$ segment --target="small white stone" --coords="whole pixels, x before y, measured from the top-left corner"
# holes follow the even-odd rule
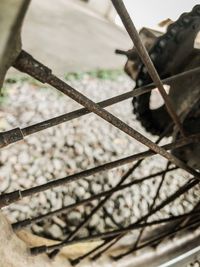
[[[21,164],[28,164],[30,161],[30,157],[27,152],[23,151],[18,155],[18,162]]]

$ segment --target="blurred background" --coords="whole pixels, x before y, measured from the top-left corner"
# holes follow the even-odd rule
[[[120,20],[113,7],[111,1],[107,0],[60,0],[56,1],[52,0],[33,0],[30,5],[23,28],[23,42],[24,48],[48,65],[58,74],[62,74],[73,71],[85,71],[104,68],[111,69],[122,68],[125,62],[125,58],[114,54],[114,50],[118,48],[126,50],[132,47],[132,43],[122,27]],[[159,28],[158,24],[162,21],[168,18],[175,20],[184,12],[189,12],[198,1],[196,0],[181,0],[175,1],[171,0],[167,1],[151,0],[147,1],[143,0],[138,1],[128,0],[124,0],[126,5],[138,30],[144,27],[148,27],[164,31],[166,28]],[[87,54],[87,59],[84,55]]]

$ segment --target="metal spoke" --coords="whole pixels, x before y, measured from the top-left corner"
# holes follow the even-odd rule
[[[0,148],[2,148],[19,141],[24,139],[25,137],[38,132],[72,120],[81,117],[90,113],[92,113],[85,108],[82,108],[56,117],[22,128],[18,128],[3,132],[0,133]],[[152,83],[150,84],[113,97],[97,103],[100,107],[104,108],[118,103],[127,99],[141,95],[151,91],[155,89],[155,85]],[[174,81],[177,81],[185,77],[191,78],[190,77],[195,74],[195,75],[200,73],[200,67],[199,67],[181,73],[162,80],[163,83],[168,84]]]
[[[119,235],[127,233],[138,228],[138,224],[139,224],[143,221],[150,216],[154,214],[182,195],[187,192],[199,183],[199,181],[195,179],[192,179],[181,187],[180,186],[179,190],[172,194],[172,195],[162,202],[149,213],[141,217],[137,222],[130,225],[129,227],[116,230],[109,232],[83,238],[75,239],[68,241],[64,242],[64,241],[54,245],[48,246],[43,246],[31,248],[31,251],[33,255],[37,255],[38,254],[51,252],[55,250],[58,250],[66,246],[81,242],[93,241],[97,239],[104,239],[112,237],[115,238]]]
[[[185,230],[192,227],[198,227],[200,225],[199,218],[192,221],[192,222],[183,226],[179,227],[176,229],[175,230],[173,229],[169,232],[163,234],[159,236],[152,239],[153,240],[148,241],[137,247],[131,251],[130,251],[125,255],[123,256],[126,256],[131,253],[133,253],[146,247],[150,246],[154,246],[154,245],[159,243],[165,239],[170,237],[179,232],[183,230]],[[115,261],[115,259],[118,260],[118,258],[116,257],[112,257]],[[188,216],[190,216],[189,214]]]
[[[32,255],[37,255],[43,253],[47,253],[50,258],[54,258],[60,251],[63,247],[85,242],[92,242],[98,240],[103,241],[99,245],[78,258],[69,259],[74,266],[87,257],[92,255],[91,259],[95,260],[109,250],[127,234],[136,231],[136,239],[129,249],[122,253],[111,258],[118,260],[134,252],[149,246],[155,246],[167,238],[172,236],[181,231],[200,225],[199,218],[200,212],[198,203],[191,212],[176,216],[169,216],[168,218],[153,220],[149,220],[152,216],[174,201],[188,192],[200,183],[200,172],[191,167],[184,161],[175,156],[173,149],[200,142],[200,133],[188,136],[185,135],[184,129],[178,116],[171,100],[164,88],[164,83],[171,85],[172,83],[186,77],[192,80],[193,75],[199,75],[200,71],[200,67],[161,80],[157,71],[145,47],[142,42],[134,24],[122,0],[111,0],[125,27],[142,61],[152,83],[147,85],[96,103],[74,88],[64,81],[55,76],[49,68],[35,59],[24,50],[21,51],[13,65],[18,70],[24,72],[42,83],[46,83],[84,107],[67,113],[23,128],[19,127],[5,132],[0,132],[0,148],[6,147],[10,144],[17,142],[32,134],[91,113],[96,115],[103,120],[134,139],[145,146],[148,150],[109,162],[60,178],[23,190],[18,190],[0,195],[0,208],[7,206],[26,197],[60,186],[66,185],[102,172],[108,171],[136,161],[134,165],[123,174],[115,186],[110,189],[73,203],[56,210],[34,217],[25,219],[12,224],[13,231],[16,231],[49,218],[56,215],[60,215],[80,206],[96,200],[98,204],[93,207],[88,215],[74,227],[67,237],[62,241],[57,242],[52,245],[32,247],[30,251]],[[148,138],[108,111],[105,108],[123,101],[132,97],[137,97],[150,91],[156,88],[158,88],[170,117],[173,120],[166,130],[155,143]],[[134,222],[125,227],[121,227],[107,210],[105,205],[107,201],[111,199],[115,193],[135,185],[156,177],[161,178],[157,187],[155,195],[147,212]],[[104,210],[105,215],[109,217],[117,228],[97,234],[84,237],[76,237],[80,231],[101,208]],[[180,168],[190,174],[187,182],[176,191],[157,204],[157,201],[167,173]],[[154,155],[159,155],[167,160],[167,166],[165,170],[139,178],[132,177],[130,182],[126,181],[141,164],[143,160]],[[173,126],[178,136],[173,137],[174,142],[162,146],[158,143]],[[147,228],[150,230],[164,230],[156,235],[143,235]],[[130,51],[125,52],[118,49],[117,53],[129,55]],[[162,229],[157,227],[161,225],[165,226]],[[179,132],[182,137],[178,141]],[[172,153],[167,151],[172,150]]]
[[[37,223],[45,219],[51,218],[53,216],[62,214],[67,212],[70,210],[82,205],[84,205],[93,201],[101,198],[106,196],[110,196],[110,197],[115,193],[124,189],[130,187],[134,185],[139,184],[146,180],[152,179],[163,174],[166,171],[162,171],[154,174],[149,175],[125,184],[120,186],[116,186],[110,189],[94,195],[86,199],[74,203],[57,210],[38,216],[34,218],[29,218],[12,224],[12,226],[14,230],[18,230],[24,227],[26,227],[32,224]],[[172,168],[167,171],[169,172],[173,171],[177,169],[177,166]]]
[[[14,64],[14,67],[21,71],[26,73],[30,75],[41,82],[46,83],[52,86],[58,90],[71,98],[106,121],[114,126],[123,132],[135,139],[149,148],[149,149],[162,156],[172,163],[183,169],[195,177],[195,178],[200,179],[200,174],[183,162],[168,152],[164,149],[160,147],[140,133],[109,112],[103,109],[98,105],[91,100],[57,77],[51,73],[51,70],[36,60],[30,55],[24,51],[22,51]]]
[[[154,209],[153,209],[148,213],[139,219],[134,223],[131,226],[133,227],[137,225],[143,221],[144,221],[152,215],[154,214],[166,206],[171,202],[172,202],[179,197],[188,191],[196,185],[199,183],[196,181],[194,181],[194,184],[192,180],[191,180],[192,181],[188,182],[183,186],[176,192],[169,197],[161,203]],[[113,243],[113,244],[108,246],[108,248],[110,248],[121,239],[123,238],[125,234],[123,233],[118,236],[118,237]],[[109,241],[105,242],[105,246],[106,246]],[[104,252],[108,249],[104,249],[103,252]],[[115,239],[115,236],[112,238]],[[101,255],[101,251],[99,254]]]
[[[151,77],[163,98],[165,102],[165,104],[169,114],[182,135],[183,136],[185,136],[185,134],[179,119],[175,111],[170,99],[167,94],[162,83],[160,78],[154,66],[148,53],[141,40],[133,22],[130,17],[126,8],[122,0],[111,0],[114,6],[124,25],[130,37],[133,42],[138,53],[141,59],[146,66],[147,69]]]
[[[79,257],[74,259],[70,259],[70,262],[73,266],[78,264],[87,257],[89,256],[98,250],[105,245],[105,240],[104,242],[96,247],[90,251]]]
[[[124,235],[125,234],[122,234],[116,237],[116,240],[114,237],[109,244],[109,242],[105,243],[108,245],[106,247],[99,252],[95,254],[95,255],[91,257],[91,260],[96,260],[103,255],[103,253],[107,252],[110,248],[114,246]]]
[[[143,159],[147,157],[152,156],[155,154],[153,151],[147,151],[143,152],[130,156],[111,162],[80,172],[63,178],[57,179],[41,185],[33,187],[29,189],[21,190],[19,190],[1,195],[0,196],[0,207],[3,207],[8,205],[21,199],[46,190],[73,182],[83,178],[85,178],[98,173],[101,172],[113,169],[132,162]],[[199,136],[194,135],[193,138],[186,139],[182,139],[174,143],[169,144],[162,147],[165,149],[170,149],[183,146],[192,142],[191,139],[195,142],[199,141]]]
[[[79,243],[92,242],[98,240],[104,240],[106,239],[105,243],[101,244],[101,246],[103,246],[115,238],[118,238],[115,240],[119,241],[119,238],[123,237],[125,233],[145,227],[158,225],[163,223],[167,223],[185,218],[192,215],[192,213],[188,213],[190,214],[186,214],[172,217],[166,219],[162,219],[157,221],[153,221],[149,223],[145,223],[132,225],[126,228],[121,228],[123,229],[116,230],[95,235],[82,238],[76,239],[70,241],[64,246],[68,246]],[[49,246],[45,246],[35,247],[31,248],[31,251],[32,255],[37,255],[43,253],[47,253],[52,250],[54,249],[63,248],[62,243],[60,243],[53,245]],[[174,232],[174,228],[171,234],[172,234],[180,230],[180,228],[175,230]],[[157,240],[157,237],[153,242],[151,241],[153,243],[158,240],[160,240],[160,236]],[[194,215],[199,215],[199,211],[193,214]],[[198,219],[194,218],[196,219],[195,224],[197,221],[199,225],[199,217]],[[136,249],[144,247],[144,245],[140,245],[142,246],[136,248]],[[181,227],[181,229],[185,229],[185,225]],[[168,235],[165,235],[161,237],[164,238]],[[189,223],[189,227],[192,226],[192,222],[190,225]],[[113,242],[112,245],[114,245]]]
[[[120,186],[134,171],[135,170],[140,166],[143,160],[141,159],[132,167],[124,174],[120,180],[120,181],[115,187],[116,189],[120,187],[122,186]],[[112,197],[112,194],[110,194],[97,205],[96,210],[100,209],[105,203],[108,200]],[[162,140],[166,133],[170,130],[171,126],[170,126],[166,128],[166,129],[163,133],[158,139],[156,142],[157,144]],[[81,257],[77,258],[77,259],[79,262],[84,259],[84,258],[88,256],[88,253],[87,253]],[[51,254],[50,253],[50,257],[55,257],[59,251],[57,250]],[[89,216],[87,219],[86,217],[85,224],[90,218]],[[100,248],[98,247],[94,250],[96,251]],[[114,244],[114,241],[113,243],[111,238],[111,244]],[[92,251],[89,255],[93,253],[95,251]],[[103,244],[99,247],[103,247],[104,246]],[[137,182],[137,180],[132,182]],[[104,243],[107,244],[107,242]],[[111,218],[112,220],[112,215]],[[76,258],[75,261],[76,263]]]
[[[108,194],[104,199],[100,201],[96,207],[94,207],[90,213],[76,228],[68,237],[65,241],[66,242],[70,240],[73,240],[74,238],[80,230],[81,228],[85,226],[96,212],[111,198],[113,194]],[[121,187],[124,181],[133,173],[136,168],[140,165],[141,161],[138,161],[133,167],[128,170],[129,171],[125,173],[115,187],[116,191],[119,187]],[[49,255],[51,258],[54,257],[58,254],[59,250],[55,250]]]
[[[162,174],[160,182],[156,191],[156,193],[152,203],[149,209],[149,214],[151,213],[155,205],[156,201],[158,197],[165,178],[170,165],[169,161],[167,164],[166,171]],[[132,250],[134,250],[137,246],[138,248],[138,246],[146,228],[147,227],[145,227],[141,229],[139,233],[138,237],[132,249],[129,250],[126,252],[119,255],[115,257],[115,260],[118,260],[122,258],[130,253],[132,253]],[[145,219],[145,223],[147,223],[150,216]]]

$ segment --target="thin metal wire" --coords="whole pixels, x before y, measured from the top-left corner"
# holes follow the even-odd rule
[[[84,259],[92,254],[105,245],[105,241],[103,241],[103,243],[99,245],[97,246],[99,247],[96,247],[83,255],[74,259],[69,259],[70,263],[74,266],[78,264]]]
[[[137,225],[143,221],[144,221],[152,215],[163,208],[171,202],[178,198],[179,197],[183,194],[188,191],[196,185],[198,184],[198,182],[193,184],[192,185],[193,181],[191,180],[192,181],[188,182],[183,186],[176,192],[164,201],[161,203],[154,209],[144,216],[137,220],[137,222],[133,223],[132,226]],[[111,239],[107,241],[103,242],[106,244],[104,244],[105,248],[97,254],[95,258],[97,258],[103,254],[106,250],[111,248],[114,245],[121,239],[123,238],[125,234],[123,233],[122,233],[116,238],[115,236]],[[112,242],[112,243],[107,246],[108,242],[109,244],[111,242]],[[114,239],[115,239],[113,243],[112,241]]]
[[[63,208],[43,214],[39,216],[31,218],[26,219],[12,224],[13,229],[15,230],[19,230],[30,225],[31,225],[52,217],[53,216],[63,214],[69,211],[70,210],[82,205],[84,205],[93,201],[109,195],[110,196],[115,193],[124,189],[130,187],[134,185],[139,184],[146,180],[152,179],[163,174],[164,172],[165,171],[161,171],[141,178],[125,184],[120,186],[116,186],[110,189],[94,195],[88,198],[63,207]],[[177,169],[177,167],[174,167],[168,170],[168,173]]]
[[[160,191],[162,187],[168,170],[170,165],[170,164],[168,161],[167,166],[165,172],[162,174],[160,182],[156,191],[156,193],[152,203],[149,209],[149,212],[150,214],[153,209],[155,205],[157,199],[160,193]],[[147,227],[145,227],[141,229],[139,233],[138,237],[134,245],[133,244],[133,248],[129,249],[128,251],[118,255],[119,256],[115,256],[115,260],[119,260],[130,253],[132,253],[132,251],[136,249],[136,246],[137,248],[141,240],[143,235],[146,228]],[[149,218],[149,217],[145,219],[144,223],[147,223]]]
[[[76,265],[78,264],[87,257],[89,256],[106,245],[107,245],[105,248],[91,258],[92,260],[96,260],[97,259],[105,252],[115,244],[122,238],[122,235],[119,235],[116,239],[114,238],[110,238],[106,239],[103,243],[99,245],[95,248],[85,254],[84,255],[74,259],[70,259],[70,261],[72,265]],[[178,221],[181,219],[185,219],[192,216],[196,216],[200,215],[200,211],[199,210],[197,211],[191,212],[176,216],[174,216],[167,218],[153,221],[148,223],[138,224],[138,229],[145,227],[149,227],[159,225],[166,223],[170,223],[174,221]],[[113,259],[115,259],[115,256],[112,256]],[[110,245],[109,243],[110,241]]]
[[[140,160],[124,174],[120,180],[121,185],[134,171],[135,170],[140,166],[143,160]],[[163,138],[170,130],[172,126],[170,124],[165,130],[161,136],[160,136],[156,142],[156,144],[160,144],[159,143]],[[75,259],[74,258],[74,263],[79,262],[85,258],[86,257],[88,257],[88,253],[84,254],[86,255],[82,255],[82,256]],[[89,255],[97,251],[102,247],[107,244],[107,242],[103,242],[105,243],[101,245],[96,247],[96,248],[89,253]],[[59,251],[58,249],[51,254],[50,253],[50,257],[55,257]],[[98,205],[99,210],[104,204],[105,203],[104,199]],[[112,197],[111,193],[109,197],[107,197],[106,201],[111,197]],[[120,185],[118,184],[114,187],[116,188]],[[111,240],[111,244],[113,244],[112,239]],[[109,243],[109,240],[108,241]]]
[[[62,178],[50,181],[50,182],[24,190],[19,190],[8,193],[1,195],[0,196],[0,207],[3,207],[8,205],[21,199],[46,190],[73,182],[83,178],[85,178],[98,173],[101,172],[113,169],[132,162],[143,159],[147,157],[152,156],[155,154],[153,151],[147,151],[143,152],[127,157],[111,162],[90,169]],[[199,135],[194,135],[196,136],[191,137],[188,139],[182,139],[174,143],[169,144],[162,147],[165,149],[172,149],[183,146],[183,145],[188,144],[192,142],[191,140],[194,140],[195,142],[199,140]]]
[[[69,241],[65,241],[58,243],[54,245],[47,246],[43,246],[35,247],[31,248],[31,252],[33,255],[37,255],[43,253],[48,253],[53,251],[58,250],[66,246],[75,244],[77,243],[86,242],[90,241],[91,242],[97,239],[104,239],[109,238],[111,237],[116,238],[118,235],[127,233],[133,230],[138,227],[139,222],[140,223],[150,216],[154,214],[176,199],[182,195],[187,192],[199,183],[199,181],[195,179],[192,179],[186,183],[181,187],[174,193],[162,202],[157,206],[149,213],[141,217],[137,222],[130,225],[129,227],[115,230],[113,231],[104,233],[97,235],[74,239]]]
[[[49,69],[44,66],[40,69],[41,63],[37,67],[34,63],[33,57],[29,62],[30,57],[23,51],[14,65],[18,68],[25,67],[28,73],[42,82],[46,82],[84,106],[85,108],[33,125],[19,130],[19,128],[0,134],[0,147],[13,143],[22,139],[26,136],[35,132],[48,128],[77,117],[93,112],[111,124],[151,149],[150,153],[159,154],[181,168],[192,174],[195,178],[200,179],[200,174],[169,153],[162,147],[158,146],[135,130],[102,108],[118,102],[138,94],[144,93],[144,88],[139,92],[138,90],[121,95],[101,102],[97,104],[92,101],[53,75]],[[194,180],[186,184],[186,186],[177,191],[176,194],[170,197],[155,208],[154,207],[155,203],[164,179],[164,174],[151,207],[148,214],[139,219],[139,221],[131,225],[126,229],[122,229],[94,236],[81,239],[74,239],[79,230],[88,222],[91,217],[112,195],[116,191],[127,187],[127,184],[122,186],[122,184],[128,176],[126,174],[122,178],[121,182],[114,188],[108,192],[102,192],[105,196],[100,205],[94,208],[91,213],[69,236],[66,240],[56,245],[45,247],[32,248],[32,253],[38,254],[44,252],[56,253],[64,246],[78,242],[92,241],[101,238],[106,240],[99,248],[104,247],[108,242],[112,242],[102,251],[105,251],[121,239],[127,232],[142,227],[139,238],[136,242],[135,250],[139,249],[145,245],[138,246],[144,229],[153,224],[148,222],[148,218],[168,203],[177,198],[178,192],[180,196],[187,187],[187,191],[200,181]],[[184,131],[172,104],[165,91],[159,76],[145,48],[144,47],[124,5],[122,0],[111,0],[123,21],[127,30],[133,41],[156,86],[159,90],[165,102],[168,111],[180,132],[184,136]],[[46,184],[22,191],[18,190],[1,196],[0,201],[1,205],[7,205],[22,198],[48,189],[57,186],[97,173],[101,171],[108,170],[125,164],[131,160],[142,159],[148,155],[150,155],[144,152],[141,158],[142,153],[126,158],[99,166]],[[45,215],[40,216],[40,220],[52,215],[52,212]],[[79,202],[65,207],[65,210],[73,206],[81,204]],[[25,64],[20,65],[20,61],[24,56]],[[36,218],[28,220],[29,224],[36,220]],[[169,221],[177,219],[178,218],[170,218]],[[138,224],[144,219],[144,224]],[[146,88],[147,92],[152,89]],[[185,139],[183,141],[193,142]],[[84,203],[90,200],[83,200]],[[177,231],[184,228],[180,227]],[[134,167],[130,170],[134,171]],[[155,240],[150,242],[155,243]],[[12,227],[15,229],[16,225]],[[95,198],[98,199],[96,194]],[[34,76],[33,69],[34,64]]]
[[[0,148],[6,147],[8,145],[19,141],[30,135],[35,133],[55,126],[91,113],[86,108],[82,108],[56,117],[22,128],[19,128],[0,133]],[[127,99],[141,95],[151,91],[155,89],[155,85],[153,83],[136,89],[105,100],[97,103],[100,107],[104,108],[118,103]],[[200,70],[200,67],[198,67],[181,73],[162,80],[163,83],[170,85],[171,82],[180,80],[185,77],[189,78],[193,75],[199,74]]]
[[[167,238],[169,238],[175,234],[183,230],[185,230],[189,228],[195,227],[199,227],[200,224],[199,219],[200,218],[195,219],[191,222],[183,226],[179,227],[176,229],[172,229],[172,230],[162,234],[161,235],[154,238],[144,243],[137,247],[126,255],[123,256],[126,256],[131,253],[133,253],[146,247],[152,246],[150,247],[152,247],[156,245],[162,241]],[[114,260],[119,260],[114,256],[110,257]],[[190,216],[189,214],[188,216]]]
[[[106,244],[105,248],[100,251],[93,256],[92,255],[91,260],[96,260],[100,257],[112,247],[119,241],[120,241],[120,239],[125,235],[123,234],[122,234],[118,236],[117,237],[107,241],[107,242],[104,243]]]
[[[14,63],[14,67],[21,71],[26,73],[30,75],[41,82],[46,83],[52,86],[86,108],[117,128],[146,146],[151,150],[160,155],[184,170],[189,173],[197,179],[200,179],[200,174],[183,162],[162,148],[157,145],[149,139],[140,133],[106,110],[102,109],[101,107],[66,83],[51,73],[51,70],[36,60],[29,54],[22,50],[20,54]]]
[[[93,208],[89,215],[85,218],[65,240],[65,242],[70,241],[68,240],[73,240],[82,227],[84,227],[89,221],[96,212],[111,198],[113,194],[108,194],[104,199],[99,202],[97,206]],[[118,188],[122,186],[123,182],[133,173],[136,168],[140,165],[141,161],[138,161],[136,164],[125,173],[117,184],[114,188],[117,190]],[[56,257],[55,256],[58,254],[59,250],[56,250],[49,254],[50,258]]]
[[[148,53],[141,40],[133,22],[122,0],[111,0],[116,10],[122,21],[125,28],[134,44],[137,51],[141,59],[146,66],[148,72],[155,84],[163,98],[167,109],[169,114],[177,127],[184,138],[185,134],[180,121],[175,111],[172,103],[166,92],[156,69],[153,64],[151,59]]]

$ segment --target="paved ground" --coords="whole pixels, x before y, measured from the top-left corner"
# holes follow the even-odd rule
[[[85,4],[77,0],[41,0],[35,0],[31,2],[25,22],[23,30],[23,44],[24,48],[33,54],[37,58],[41,60],[52,68],[57,73],[62,74],[73,71],[85,71],[97,69],[123,68],[124,58],[114,54],[114,50],[117,48],[128,49],[131,45],[130,40],[125,32],[112,23],[105,20],[85,8]]]

